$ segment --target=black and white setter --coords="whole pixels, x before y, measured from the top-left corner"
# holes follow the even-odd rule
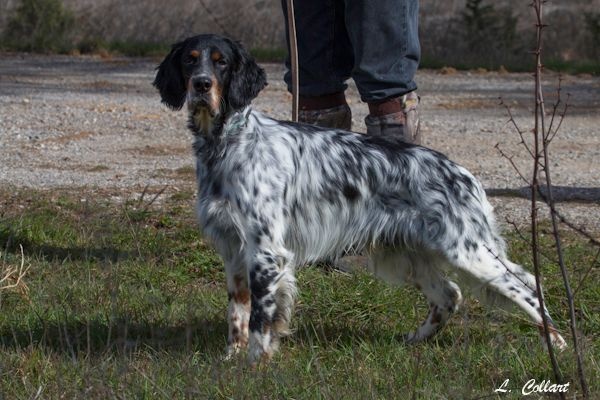
[[[479,182],[465,169],[433,150],[385,137],[374,137],[349,132],[275,120],[253,110],[249,104],[266,85],[265,73],[239,44],[227,38],[214,35],[198,35],[177,43],[159,66],[154,83],[166,105],[179,110],[187,103],[197,162],[198,198],[197,211],[202,230],[213,242],[224,261],[229,298],[228,313],[228,354],[232,355],[247,346],[250,364],[270,357],[278,347],[279,338],[287,333],[296,294],[295,268],[303,264],[338,257],[352,251],[370,255],[370,268],[375,275],[391,283],[411,282],[424,293],[431,306],[426,321],[415,331],[405,336],[408,342],[416,342],[429,338],[441,328],[462,302],[461,291],[448,275],[466,275],[474,287],[510,300],[522,308],[539,327],[543,323],[533,276],[507,259],[504,242],[498,233],[492,209]],[[562,349],[567,345],[554,326],[550,325],[552,344]]]

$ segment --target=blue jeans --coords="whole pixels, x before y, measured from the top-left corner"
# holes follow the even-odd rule
[[[374,102],[403,95],[416,89],[414,78],[420,58],[420,48],[418,36],[418,0],[298,0],[294,2],[298,48],[300,96],[319,96],[343,91],[347,88],[346,81],[352,76],[364,102]],[[290,61],[288,56],[286,63],[288,70],[283,78],[291,91]],[[284,15],[287,15],[286,1],[282,0]],[[287,35],[287,18],[285,18]]]

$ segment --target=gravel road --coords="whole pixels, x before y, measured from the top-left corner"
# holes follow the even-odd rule
[[[157,60],[138,59],[1,54],[0,62],[0,185],[16,189],[23,187],[48,189],[67,188],[85,193],[99,192],[119,199],[139,193],[147,186],[152,190],[166,189],[164,195],[193,190],[193,160],[185,112],[171,112],[161,104],[157,93],[151,85]],[[510,107],[521,130],[528,136],[533,122],[531,97],[533,82],[530,74],[485,72],[425,71],[418,72],[417,80],[422,101],[420,109],[425,145],[440,151],[471,170],[492,193],[511,193],[525,184],[494,146],[498,143],[525,175],[529,175],[531,161],[523,147],[516,131],[508,121],[507,111],[499,102],[499,96]],[[553,184],[568,187],[567,192],[577,194],[580,187],[592,194],[592,202],[563,202],[559,207],[569,218],[595,232],[600,231],[600,162],[600,76],[563,76],[562,99],[569,97],[568,113],[552,145]],[[255,108],[279,119],[288,119],[291,100],[281,81],[283,70],[280,64],[265,64],[270,84],[253,104]],[[528,221],[529,201],[520,198],[491,196],[501,221],[510,220],[522,225]],[[349,91],[355,130],[364,132],[365,105],[360,102],[356,89],[352,85]],[[547,73],[545,80],[547,109],[551,110],[556,94],[557,74]]]

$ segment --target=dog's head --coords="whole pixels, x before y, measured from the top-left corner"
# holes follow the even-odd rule
[[[174,44],[170,52],[160,64],[153,84],[160,92],[163,103],[176,110],[181,109],[186,102],[192,117],[201,123],[208,122],[230,111],[240,109],[248,105],[266,85],[266,76],[264,70],[259,67],[251,55],[238,43],[227,38],[216,35],[198,35]]]

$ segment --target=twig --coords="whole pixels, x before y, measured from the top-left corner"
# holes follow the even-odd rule
[[[573,297],[576,297],[577,294],[590,273],[595,267],[600,257],[600,249],[599,249],[596,254],[588,269],[583,275],[580,280],[577,286],[574,290],[573,293]]]
[[[207,6],[207,5],[204,0],[200,0],[200,4],[208,16],[216,26],[220,29],[222,34],[230,37],[232,36],[225,27],[219,20],[213,12],[211,8],[212,7]]]
[[[537,291],[537,295],[541,310],[544,310],[544,302],[541,285],[541,275],[539,257],[538,228],[537,199],[536,199],[539,189],[539,184],[538,180],[539,176],[540,158],[540,141],[543,141],[544,123],[544,108],[541,82],[542,66],[541,60],[542,42],[542,31],[544,27],[542,20],[542,9],[544,0],[533,0],[532,6],[536,15],[536,48],[534,52],[536,60],[535,77],[535,124],[533,133],[534,137],[533,160],[533,168],[531,186],[531,229],[532,241],[531,241],[533,264]],[[545,312],[541,312],[542,321],[547,347],[548,353],[557,383],[561,384],[563,380],[551,343],[548,319]],[[560,397],[564,399],[564,393],[559,393]]]
[[[554,123],[555,118],[557,114],[557,109],[561,102],[562,81],[562,77],[560,74],[558,79],[557,94],[557,99],[553,105],[552,117],[550,121],[550,124],[547,131],[545,132],[544,133],[544,141],[548,140],[549,133],[552,132],[552,127]],[[562,118],[564,120],[564,113],[561,117],[561,121],[558,122],[562,122]]]
[[[512,112],[510,108],[507,104],[506,105],[501,97],[500,98],[500,105],[504,106],[509,116],[509,120],[508,122],[512,123],[513,126],[519,135],[521,140],[520,144],[525,148],[533,159],[534,155],[529,146],[525,141],[524,139],[523,132],[519,127],[514,118]]]
[[[500,144],[498,143],[493,147],[495,147],[503,158],[507,159],[515,171],[516,171],[520,178],[524,181],[526,185],[530,186],[531,185],[527,178],[523,175],[518,167],[514,162],[513,160],[513,156],[509,156],[500,148]]]
[[[484,245],[485,248],[494,258],[497,261],[506,269],[507,273],[511,274],[513,277],[519,281],[525,286],[533,290],[534,289],[529,286],[529,283],[524,280],[507,266],[503,259],[497,254],[489,247],[486,245]],[[491,278],[492,280],[496,278]]]
[[[600,241],[596,239],[582,227],[577,226],[571,222],[555,208],[555,204],[548,201],[548,197],[541,192],[539,192],[541,198],[546,204],[550,208],[551,214],[553,214],[557,217],[559,221],[578,233],[583,236],[596,246],[600,247]]]
[[[508,224],[512,225],[513,228],[519,237],[519,239],[531,246],[531,241],[524,234],[519,227],[516,222],[507,218],[505,220]],[[541,255],[547,260],[551,262],[555,262],[555,261],[554,257],[550,254],[541,250],[540,251],[540,255]]]
[[[156,200],[159,196],[163,194],[166,189],[167,189],[168,185],[166,185],[161,189],[160,189],[154,197],[146,204],[144,208],[144,212],[148,211],[148,210],[150,207]]]
[[[137,201],[137,208],[140,208],[143,203],[144,198],[149,188],[149,184],[146,184],[143,189],[141,194]]]
[[[569,101],[570,96],[568,93],[567,98],[567,102],[566,100],[565,105],[558,125],[552,134],[553,135],[549,137],[548,142],[551,142],[554,138],[559,130],[562,124],[564,117],[565,116],[568,109],[569,104],[568,100]],[[549,131],[549,133],[548,136],[550,133]]]
[[[6,290],[14,288],[21,286],[26,294],[28,291],[28,287],[23,283],[23,278],[29,269],[30,265],[25,268],[24,262],[25,263],[23,247],[20,243],[21,258],[21,262],[19,267],[9,267],[0,280],[0,290]],[[4,284],[4,282],[8,282],[10,280],[16,281],[13,283]]]

